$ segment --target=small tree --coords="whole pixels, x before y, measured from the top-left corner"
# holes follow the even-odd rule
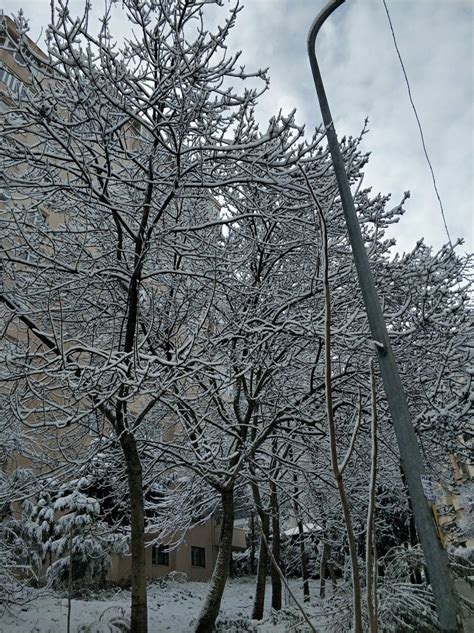
[[[85,478],[73,483],[74,488],[62,487],[54,504],[54,511],[59,514],[55,522],[54,533],[47,545],[47,549],[51,551],[55,559],[50,565],[47,573],[54,585],[77,591],[87,587],[104,587],[107,573],[111,565],[111,554],[123,554],[127,551],[124,537],[118,537],[112,533],[109,526],[100,520],[100,506],[98,500],[81,492],[89,483]],[[41,520],[41,509],[37,520]],[[72,587],[68,586],[72,580]]]

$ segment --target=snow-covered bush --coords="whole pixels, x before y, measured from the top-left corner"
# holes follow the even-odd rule
[[[231,617],[221,618],[217,621],[215,629],[216,633],[285,633],[290,631],[293,633],[311,633],[311,630],[300,611],[291,607],[287,607],[275,612],[258,622],[250,620],[244,617]]]
[[[47,546],[56,559],[48,568],[48,575],[55,587],[67,587],[77,592],[86,587],[102,587],[105,583],[107,573],[111,565],[111,554],[116,553],[125,553],[126,547],[125,540],[111,531],[110,527],[100,520],[100,506],[97,500],[84,494],[81,489],[87,487],[88,481],[84,477],[77,482],[73,490],[65,488],[54,503],[54,511],[61,514],[55,523],[54,533]]]
[[[7,608],[12,604],[20,602],[28,598],[26,589],[32,579],[36,579],[36,574],[42,563],[42,557],[43,551],[40,532],[33,518],[33,505],[27,500],[20,502],[21,496],[28,491],[31,485],[31,472],[25,469],[18,469],[9,475],[0,469],[0,604]]]
[[[474,548],[470,547],[457,547],[450,550],[450,557],[455,560],[460,562],[464,561],[467,566],[470,566],[470,568],[474,567]]]
[[[232,552],[232,572],[235,577],[249,576],[252,572],[251,567],[251,551],[249,547],[245,551],[241,552]]]
[[[225,618],[219,619],[216,623],[215,629],[216,633],[255,633],[256,629],[254,624],[246,618],[242,617],[238,618]]]
[[[28,555],[28,539],[25,541],[25,532],[17,521],[9,520],[0,521],[0,603],[3,608],[7,608],[12,604],[17,604],[27,598],[25,591],[30,579],[34,576],[34,569],[30,563],[31,558]],[[32,548],[33,558],[36,558],[36,547]]]
[[[78,633],[130,633],[130,624],[129,619],[124,611],[121,607],[108,607],[101,615],[98,621],[91,624],[84,624],[79,626]]]
[[[287,607],[279,611],[273,613],[268,617],[264,619],[256,625],[255,630],[256,633],[283,633],[287,631],[291,631],[295,633],[311,633],[312,630],[299,610],[289,607]]]
[[[420,547],[401,546],[392,548],[379,562],[379,568],[383,567],[384,573],[378,577],[378,613],[380,633],[436,633],[439,629],[432,591],[426,581],[419,583],[412,582],[414,577],[424,578],[423,568],[424,564],[423,554]],[[352,629],[353,608],[352,601],[352,587],[347,578],[339,582],[329,601],[323,604],[324,615],[331,624],[333,630],[343,633],[350,633]],[[368,627],[366,606],[367,602],[365,596],[362,597],[363,619]]]
[[[34,506],[30,500],[25,500],[21,505],[21,509],[17,517],[11,517],[4,521],[2,525],[2,536],[5,542],[10,547],[10,553],[18,570],[23,570],[23,575],[27,575],[31,571],[36,571],[41,568],[43,557],[43,546],[41,536],[41,530],[33,518]]]
[[[282,538],[282,565],[288,577],[299,577],[302,575],[301,564],[301,554],[299,538],[293,537],[291,538]],[[319,561],[317,548],[314,541],[310,536],[305,536],[304,540],[308,571],[310,577],[315,578],[319,577]]]

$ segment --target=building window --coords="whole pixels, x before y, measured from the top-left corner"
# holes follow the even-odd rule
[[[205,548],[201,547],[191,546],[191,552],[192,566],[199,567],[206,567],[205,558]]]
[[[162,429],[160,425],[155,425],[151,424],[146,426],[145,430],[146,436],[146,440],[153,442],[157,442],[158,443],[162,441]]]
[[[0,81],[13,90],[19,87],[21,82],[16,76],[4,69],[4,68],[0,67]]]
[[[14,59],[18,65],[19,64],[21,66],[25,66],[28,64],[27,63],[22,53],[18,51],[15,51],[13,54]]]
[[[163,544],[158,546],[154,545],[152,548],[152,565],[158,565],[169,566],[169,552],[165,551]]]
[[[34,208],[29,217],[29,220],[35,225],[42,228],[45,226],[45,217],[39,208]]]
[[[0,35],[0,49],[2,49],[10,51],[14,51],[16,49],[15,48],[10,41],[4,34]]]

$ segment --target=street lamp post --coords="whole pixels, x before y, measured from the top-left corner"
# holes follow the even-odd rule
[[[425,557],[428,572],[435,599],[441,631],[445,633],[458,633],[455,596],[449,575],[447,554],[440,543],[430,507],[424,494],[421,475],[425,474],[425,469],[399,374],[389,338],[357,217],[346,171],[315,53],[316,36],[323,23],[345,0],[332,0],[324,7],[311,26],[308,36],[308,52],[314,81],[325,128],[352,250],[372,337],[374,341],[383,382],[400,453],[402,468],[406,478],[417,531]]]

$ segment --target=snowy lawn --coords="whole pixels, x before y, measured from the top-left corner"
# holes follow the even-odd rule
[[[192,621],[197,618],[208,589],[207,583],[166,581],[150,584],[148,593],[149,615],[149,633],[160,633],[168,631],[175,633],[190,633],[193,629]],[[0,614],[0,633],[62,633],[67,631],[67,600],[62,593],[38,591],[36,597],[22,607],[15,607],[11,613]],[[85,600],[73,600],[71,616],[71,633],[103,633],[118,633],[121,629],[107,625],[115,618],[128,617],[130,597],[129,591],[117,590],[103,592]],[[249,619],[254,591],[254,579],[244,579],[229,580],[224,596],[219,620]],[[312,603],[304,607],[315,624],[318,582],[311,582]],[[264,626],[258,628],[259,633],[282,633],[290,629],[285,624],[275,625],[268,621]],[[296,580],[291,580],[291,588],[299,601],[303,602],[301,583]],[[268,582],[266,600],[266,615],[270,614],[271,592]],[[234,628],[224,625],[223,630],[233,633],[244,630],[242,627]],[[324,628],[317,626],[318,631],[325,632]],[[287,596],[284,604],[290,602]]]

